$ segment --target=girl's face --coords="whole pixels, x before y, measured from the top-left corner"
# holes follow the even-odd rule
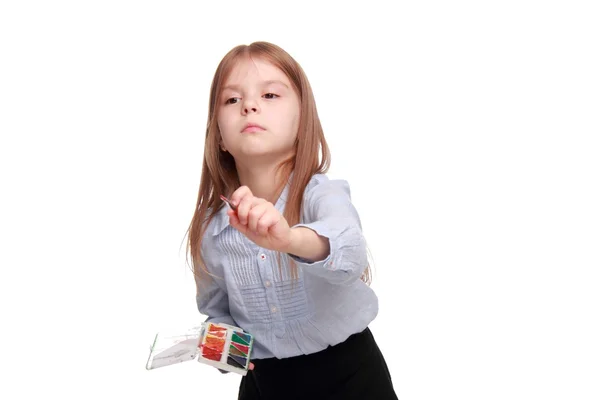
[[[247,57],[238,62],[225,82],[219,99],[217,121],[221,135],[222,147],[230,153],[236,161],[267,162],[278,162],[283,158],[293,154],[295,141],[297,136],[300,114],[300,101],[291,83],[285,74],[275,66],[261,59],[252,59]]]

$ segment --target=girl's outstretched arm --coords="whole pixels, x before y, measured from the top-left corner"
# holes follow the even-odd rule
[[[306,192],[304,202],[304,215],[305,223],[298,224],[292,227],[293,239],[289,249],[288,254],[305,272],[321,276],[333,283],[352,283],[362,275],[368,264],[366,242],[362,233],[362,228],[359,216],[351,201],[350,189],[347,180],[331,180],[323,175],[318,177],[318,183]]]

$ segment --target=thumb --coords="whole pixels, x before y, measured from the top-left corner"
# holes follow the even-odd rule
[[[234,228],[239,229],[241,226],[239,219],[236,214],[233,210],[229,210],[227,213],[229,217],[229,222]]]
[[[230,218],[230,224],[237,230],[248,238],[253,241],[256,241],[259,237],[259,236],[250,230],[247,225],[243,225],[239,220],[236,213],[234,211],[230,210],[228,214]]]
[[[230,225],[231,225],[240,232],[245,235],[248,231],[248,227],[244,225],[242,225],[238,218],[236,213],[232,210],[228,211]]]

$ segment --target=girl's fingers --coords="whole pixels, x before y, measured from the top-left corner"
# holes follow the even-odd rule
[[[274,208],[272,208],[262,215],[257,224],[257,231],[260,235],[264,236],[268,234],[269,228],[277,223],[279,219],[278,211]]]
[[[250,190],[247,186],[242,186],[237,189],[233,193],[230,198],[231,202],[236,206],[240,203],[242,199],[248,195],[252,196],[252,192]]]
[[[243,234],[246,234],[248,229],[246,226],[241,224],[238,217],[237,218],[236,212],[232,210],[228,210],[227,214],[230,218],[230,223],[232,226]]]
[[[240,202],[237,206],[237,215],[242,225],[249,225],[249,214],[252,209],[257,206],[262,204],[267,203],[266,200],[252,196],[253,195],[249,194],[242,198]]]
[[[237,206],[237,215],[241,224],[246,226],[248,223],[248,216],[253,204],[253,197],[250,193],[242,198]]]
[[[236,207],[237,215],[242,225],[246,225],[248,212],[251,207],[253,194],[247,186],[242,186],[237,189],[233,193],[230,198],[232,205]]]
[[[248,227],[251,232],[257,233],[258,222],[269,209],[270,205],[268,202],[264,201],[256,205],[250,210],[248,218]]]

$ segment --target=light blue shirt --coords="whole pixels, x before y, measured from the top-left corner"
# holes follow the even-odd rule
[[[202,252],[207,269],[216,277],[200,288],[197,298],[198,309],[209,321],[222,322],[240,327],[254,335],[255,343],[252,358],[257,359],[274,357],[281,358],[313,353],[344,341],[351,335],[365,329],[378,313],[378,299],[372,289],[360,279],[368,263],[366,245],[359,216],[351,201],[349,184],[344,180],[333,180],[320,173],[312,177],[304,192],[303,208],[299,226],[304,226],[329,239],[331,253],[321,261],[311,262],[289,255],[282,255],[280,271],[277,260],[277,252],[259,247],[230,225],[226,207],[221,208],[208,226],[203,239]],[[289,190],[289,181],[275,206],[282,214]],[[298,265],[298,280],[292,278],[288,265],[290,258]]]

